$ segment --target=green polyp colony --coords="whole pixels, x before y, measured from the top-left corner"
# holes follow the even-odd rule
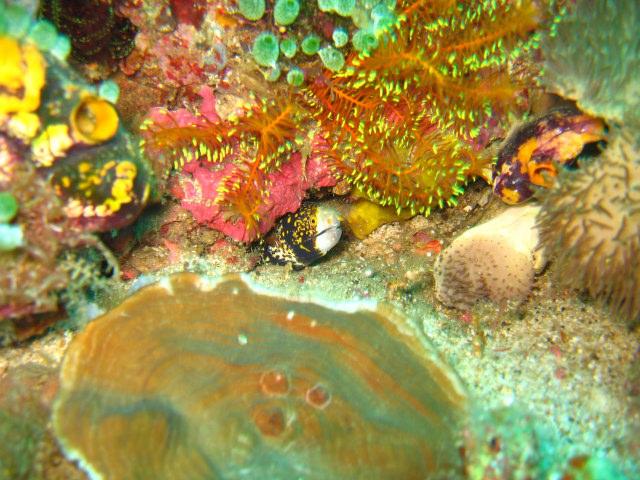
[[[265,0],[238,0],[238,7],[242,16],[249,20],[254,21],[259,20],[264,15],[265,11]]]
[[[285,57],[290,59],[294,57],[297,52],[297,41],[293,38],[286,38],[281,41],[280,45],[280,49]]]
[[[102,82],[98,88],[98,95],[102,98],[114,104],[116,103],[119,97],[120,91],[118,84],[112,80],[107,80]]]
[[[349,33],[344,29],[339,27],[334,30],[332,34],[332,39],[335,45],[338,49],[344,46],[348,43],[349,37]]]
[[[17,201],[13,195],[8,192],[0,192],[0,223],[6,223],[10,222],[14,218],[17,213],[18,209],[18,205]]]
[[[352,42],[355,49],[360,52],[366,53],[370,52],[375,49],[378,45],[378,41],[375,35],[367,31],[363,30],[359,30],[353,37]]]
[[[304,81],[304,74],[301,69],[297,67],[293,67],[287,74],[287,81],[290,85],[295,86],[301,86]]]
[[[307,55],[313,55],[319,52],[321,42],[321,38],[314,34],[311,34],[304,38],[302,42],[301,47],[302,51]]]
[[[314,11],[313,6],[303,9],[300,0],[275,0],[272,12],[265,18],[266,8],[265,0],[238,0],[239,13],[246,19],[252,21],[260,20],[265,30],[254,39],[251,53],[256,63],[261,67],[266,67],[268,71],[262,71],[268,81],[277,81],[283,71],[287,73],[287,82],[294,87],[304,84],[304,76],[296,63],[296,55],[318,56],[324,67],[333,72],[338,72],[344,69],[349,48],[366,55],[370,54],[380,43],[382,37],[392,31],[400,19],[395,12],[396,0],[318,0]],[[334,17],[335,25],[330,38],[319,35],[309,28],[316,24],[313,19],[318,10]],[[308,60],[298,56],[303,62]]]
[[[298,0],[277,0],[274,9],[274,19],[276,24],[285,26],[290,25],[294,23],[300,11],[300,5]]]
[[[64,61],[68,56],[71,50],[71,44],[69,39],[64,35],[59,34],[53,25],[48,20],[43,20],[33,21],[29,12],[17,5],[7,5],[2,1],[0,1],[0,35],[7,35],[19,39],[23,39],[36,45],[40,51],[48,53],[60,60]]]
[[[23,231],[20,225],[9,224],[14,218],[18,211],[18,203],[14,196],[8,192],[0,192],[0,251],[11,251],[24,245]]]
[[[325,67],[330,70],[335,72],[340,70],[344,67],[345,59],[342,53],[334,47],[329,46],[321,49],[318,53]]]
[[[275,35],[269,32],[263,32],[255,39],[252,50],[252,54],[255,60],[260,66],[271,67],[275,67],[279,54],[279,44]]]
[[[271,82],[273,82],[277,81],[280,77],[281,73],[281,70],[280,65],[276,64],[270,68],[264,73],[265,79]]]

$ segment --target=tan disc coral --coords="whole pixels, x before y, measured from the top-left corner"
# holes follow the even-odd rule
[[[537,252],[538,234],[535,224],[535,219],[540,207],[528,205],[510,208],[491,220],[468,230],[458,237],[438,257],[434,270],[437,299],[448,306],[462,309],[468,308],[481,298],[488,298],[495,302],[502,303],[508,300],[524,300],[532,289],[535,273],[543,264],[541,252]]]
[[[349,304],[337,309],[258,292],[238,275],[215,280],[182,273],[139,291],[118,307],[90,324],[72,343],[62,366],[60,390],[54,409],[53,427],[66,453],[80,462],[93,478],[174,480],[221,479],[424,479],[439,471],[442,478],[448,478],[461,462],[456,446],[459,423],[467,418],[466,397],[455,373],[441,362],[424,337],[405,320],[385,309]]]
[[[542,244],[557,260],[560,266],[558,278],[566,285],[586,290],[593,296],[608,301],[614,310],[630,320],[640,317],[640,141],[630,132],[616,132],[606,149],[594,162],[583,164],[579,170],[563,172],[558,178],[558,185],[544,194],[542,210],[539,216]]]

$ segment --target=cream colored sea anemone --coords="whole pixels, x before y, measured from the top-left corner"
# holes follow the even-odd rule
[[[562,282],[585,290],[594,297],[607,301],[616,313],[632,320],[640,316],[640,142],[630,131],[619,131],[614,133],[606,150],[591,163],[582,165],[578,171],[562,171],[554,188],[542,193],[542,209],[538,217],[542,246],[555,257],[559,265],[558,273]]]

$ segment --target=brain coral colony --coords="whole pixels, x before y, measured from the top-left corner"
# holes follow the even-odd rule
[[[608,144],[600,156],[590,163],[584,162],[578,170],[562,172],[556,187],[542,197],[543,202],[539,220],[543,245],[556,257],[565,271],[572,271],[571,284],[585,290],[593,296],[608,301],[616,312],[632,320],[640,317],[640,137],[640,110],[638,106],[640,86],[640,40],[636,28],[640,20],[640,4],[633,0],[614,2],[577,2],[574,12],[562,18],[546,38],[544,51],[546,60],[544,82],[554,91],[573,100],[588,113],[604,119],[610,126]],[[577,46],[583,40],[599,45],[586,58]],[[605,12],[609,19],[606,29],[600,21]]]
[[[118,95],[114,85],[90,86],[68,67],[65,60],[70,50],[70,41],[45,20],[35,21],[20,7],[0,2],[0,48],[3,58],[0,68],[0,180],[2,229],[0,283],[0,319],[12,319],[56,311],[60,291],[65,288],[79,263],[61,260],[62,252],[77,247],[95,246],[116,266],[109,253],[92,233],[121,227],[131,222],[145,205],[150,192],[149,173],[129,135],[120,126],[119,117],[112,103]]]
[[[537,46],[538,36],[534,32],[545,13],[534,2],[482,1],[472,7],[448,1],[427,2],[369,3],[354,1],[320,1],[302,6],[295,0],[277,1],[273,6],[250,0],[239,2],[232,38],[242,40],[228,44],[230,73],[228,83],[245,94],[229,108],[230,93],[224,94],[225,114],[215,112],[213,92],[201,91],[202,103],[199,111],[153,111],[146,125],[144,150],[155,161],[166,162],[167,170],[177,169],[178,196],[199,221],[247,243],[269,230],[278,216],[297,210],[306,190],[334,184],[337,179],[351,186],[353,194],[394,209],[401,214],[429,213],[432,208],[454,205],[468,179],[486,173],[491,158],[479,151],[526,102],[524,91],[531,69],[510,67],[517,63],[526,65],[529,52]],[[256,86],[254,95],[247,100],[246,86]],[[251,75],[251,71],[262,71],[263,79]]]

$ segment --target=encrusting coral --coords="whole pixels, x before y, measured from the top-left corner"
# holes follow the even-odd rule
[[[115,309],[89,324],[73,341],[63,363],[59,393],[54,406],[53,427],[64,450],[95,478],[129,479],[261,478],[352,479],[424,478],[438,474],[447,479],[462,467],[456,444],[461,422],[467,421],[467,397],[456,374],[440,360],[420,330],[386,308],[353,303],[328,308],[312,301],[291,299],[260,289],[239,276],[210,278],[181,273],[140,290]]]
[[[557,186],[541,195],[542,207],[538,220],[542,243],[548,250],[553,252],[560,268],[559,280],[568,286],[586,289],[593,296],[607,301],[615,311],[627,319],[636,319],[640,314],[640,140],[629,131],[619,131],[614,133],[606,150],[596,159],[581,166],[580,170],[561,172]]]
[[[535,222],[540,207],[529,205],[519,207],[512,207],[490,220],[466,231],[458,237],[438,256],[434,269],[436,298],[447,306],[464,309],[472,306],[478,299],[487,298],[497,303],[503,303],[509,300],[520,301],[526,299],[532,288],[535,274],[544,264],[543,252],[536,250],[539,238]]]

